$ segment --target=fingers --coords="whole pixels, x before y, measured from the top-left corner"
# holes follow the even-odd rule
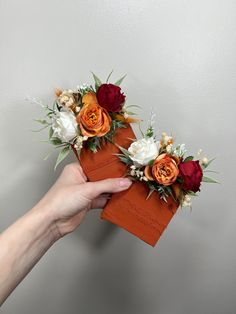
[[[92,200],[96,198],[101,194],[106,193],[114,193],[123,191],[127,189],[131,186],[132,182],[132,181],[127,178],[115,178],[113,179],[107,179],[99,181],[93,182],[88,182],[84,184],[84,195],[88,198]]]
[[[87,181],[87,178],[84,173],[81,167],[78,162],[76,163],[72,163],[65,166],[61,175],[60,180],[63,184],[76,184],[83,183]]]
[[[100,196],[102,197],[98,197],[93,200],[91,205],[91,209],[100,209],[104,208],[104,207],[109,199],[108,197]]]

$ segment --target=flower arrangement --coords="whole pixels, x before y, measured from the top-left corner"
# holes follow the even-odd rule
[[[126,96],[120,87],[124,77],[114,83],[109,83],[112,71],[104,83],[93,73],[94,85],[85,84],[78,86],[76,90],[64,90],[56,89],[55,94],[55,99],[51,107],[33,99],[36,103],[41,105],[46,111],[46,118],[35,120],[43,125],[42,129],[49,128],[49,137],[48,142],[60,150],[55,167],[73,150],[80,163],[83,170],[89,181],[95,181],[112,177],[129,176],[134,182],[128,190],[113,194],[101,213],[101,218],[121,227],[153,246],[155,245],[175,214],[179,206],[191,206],[191,200],[200,190],[201,182],[217,183],[217,181],[206,176],[206,172],[215,172],[207,169],[214,159],[209,160],[199,152],[197,158],[188,154],[184,143],[175,145],[173,137],[163,132],[158,140],[153,127],[155,118],[152,113],[150,125],[145,133],[142,132],[142,138],[137,140],[129,123],[135,122],[141,121],[131,116],[135,114],[129,110],[133,105],[126,105]]]
[[[100,149],[103,144],[107,142],[112,142],[117,129],[126,128],[128,123],[136,122],[139,120],[130,116],[136,114],[130,111],[130,107],[135,105],[126,105],[126,96],[121,90],[120,85],[125,77],[124,76],[113,84],[109,82],[112,71],[104,84],[93,72],[94,85],[85,84],[78,86],[76,90],[64,90],[56,89],[55,94],[56,98],[52,106],[44,105],[40,102],[41,106],[46,110],[46,118],[35,120],[44,126],[41,130],[49,127],[49,138],[48,142],[61,150],[58,156],[55,167],[73,150],[78,157],[83,146],[86,147],[91,151],[95,153]],[[38,102],[33,99],[34,102]]]
[[[218,183],[217,181],[205,175],[206,171],[211,171],[207,169],[214,159],[209,160],[205,157],[201,157],[202,151],[200,150],[198,154],[199,159],[194,160],[194,156],[186,156],[187,152],[185,144],[179,144],[175,146],[173,137],[163,133],[161,138],[159,141],[154,134],[154,129],[151,123],[146,133],[142,133],[143,137],[138,140],[134,140],[127,149],[119,146],[121,153],[117,154],[120,160],[128,166],[127,174],[133,181],[142,181],[148,186],[149,190],[148,199],[153,192],[157,191],[160,198],[167,202],[167,198],[170,196],[179,204],[183,207],[187,206],[191,207],[191,199],[193,196],[197,196],[197,192],[200,191],[200,186],[202,182],[214,183]]]

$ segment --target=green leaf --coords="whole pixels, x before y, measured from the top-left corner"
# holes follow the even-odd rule
[[[51,139],[53,135],[54,132],[52,126],[49,130],[49,139]]]
[[[129,151],[126,149],[117,144],[115,144],[121,151],[125,156],[129,157],[130,155]]]
[[[177,177],[176,183],[177,182],[182,184],[183,183],[183,179],[181,177]]]
[[[128,157],[122,154],[116,153],[114,154],[112,154],[118,157],[122,162],[128,165],[132,165],[133,163],[133,161]]]
[[[215,158],[211,158],[213,159],[209,160],[207,164],[202,166],[204,170],[205,169],[215,160]]]
[[[210,173],[208,172],[219,174],[219,172],[218,171],[210,170],[204,170],[204,173],[208,173],[206,172]]]
[[[155,160],[156,159],[153,159],[149,161],[148,164],[150,167],[154,165],[153,164]]]
[[[59,111],[60,111],[62,107],[58,101],[57,99],[56,99],[53,104],[53,109],[52,110],[54,113],[54,115],[56,110]]]
[[[95,87],[96,91],[98,89],[101,84],[102,86],[102,82],[92,71],[93,79],[94,77]]]
[[[120,86],[126,76],[125,74],[124,76],[117,81],[116,81],[114,85]]]
[[[32,130],[30,131],[36,133],[40,132],[48,127],[50,125],[45,125],[45,126],[37,130]]]
[[[62,141],[60,139],[56,137],[53,137],[49,139],[49,140],[52,145],[57,145],[55,146],[62,144]]]
[[[57,166],[65,159],[70,152],[70,146],[67,146],[65,147],[61,150],[59,154],[55,165],[54,170],[56,170]]]
[[[121,162],[122,162],[128,165],[128,164],[132,164],[131,163],[129,160],[129,158],[128,160],[125,156],[121,155],[117,155],[117,156]]]
[[[219,182],[209,177],[205,176],[203,176],[202,182],[211,183],[218,183],[219,185]]]
[[[113,72],[113,69],[109,74],[106,80],[106,82],[107,84]]]
[[[145,136],[148,137],[153,137],[154,133],[153,127],[151,125],[147,130]]]
[[[50,124],[47,120],[43,119],[35,119],[33,120],[43,125],[49,125]]]
[[[51,118],[52,115],[55,115],[55,113],[51,111],[49,112],[48,112],[46,116],[50,118]]]
[[[146,198],[146,200],[148,200],[152,194],[155,190],[156,189],[150,189],[148,194]]]
[[[132,105],[126,105],[126,108],[135,107],[140,109],[142,107],[138,105],[134,105],[130,104]]]
[[[113,136],[110,132],[110,134],[106,134],[104,137],[105,141],[107,141],[113,144],[114,144],[113,140]]]
[[[185,162],[192,161],[194,158],[194,156],[187,156],[189,157],[185,158],[183,162]]]
[[[94,153],[98,152],[97,151],[97,147],[95,143],[91,141],[88,141],[87,144],[89,149]]]

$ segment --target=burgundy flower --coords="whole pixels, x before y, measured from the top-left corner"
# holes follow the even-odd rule
[[[187,191],[191,191],[196,192],[200,190],[200,187],[203,175],[202,169],[200,165],[198,160],[196,161],[189,161],[180,163],[179,168],[179,174],[180,176],[183,180],[182,188]]]
[[[121,88],[120,87],[113,84],[102,84],[99,88],[96,95],[99,105],[106,109],[107,111],[114,112],[120,112],[125,101],[125,95],[121,92]]]

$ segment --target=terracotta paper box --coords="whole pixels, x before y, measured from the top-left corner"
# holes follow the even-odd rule
[[[105,219],[125,229],[150,245],[154,246],[169,223],[177,209],[177,205],[171,197],[167,203],[159,199],[159,195],[155,191],[147,201],[146,198],[149,191],[145,184],[140,182],[135,182],[128,191],[123,192],[116,194],[114,194],[104,209],[101,214],[101,218]]]
[[[101,213],[101,218],[109,221],[125,229],[150,245],[154,246],[169,223],[176,211],[178,206],[170,196],[167,203],[161,200],[156,191],[151,195],[149,199],[146,199],[149,191],[145,183],[139,182],[134,182],[129,190],[113,195]],[[86,175],[90,181],[95,181],[107,178],[118,177],[124,176],[126,172],[126,165],[121,162],[115,154],[120,152],[118,147],[111,143],[107,143],[96,154],[87,149],[83,148],[80,155],[80,163]],[[129,125],[127,128],[118,129],[115,137],[114,142],[123,147],[128,148],[135,137],[132,129]]]

